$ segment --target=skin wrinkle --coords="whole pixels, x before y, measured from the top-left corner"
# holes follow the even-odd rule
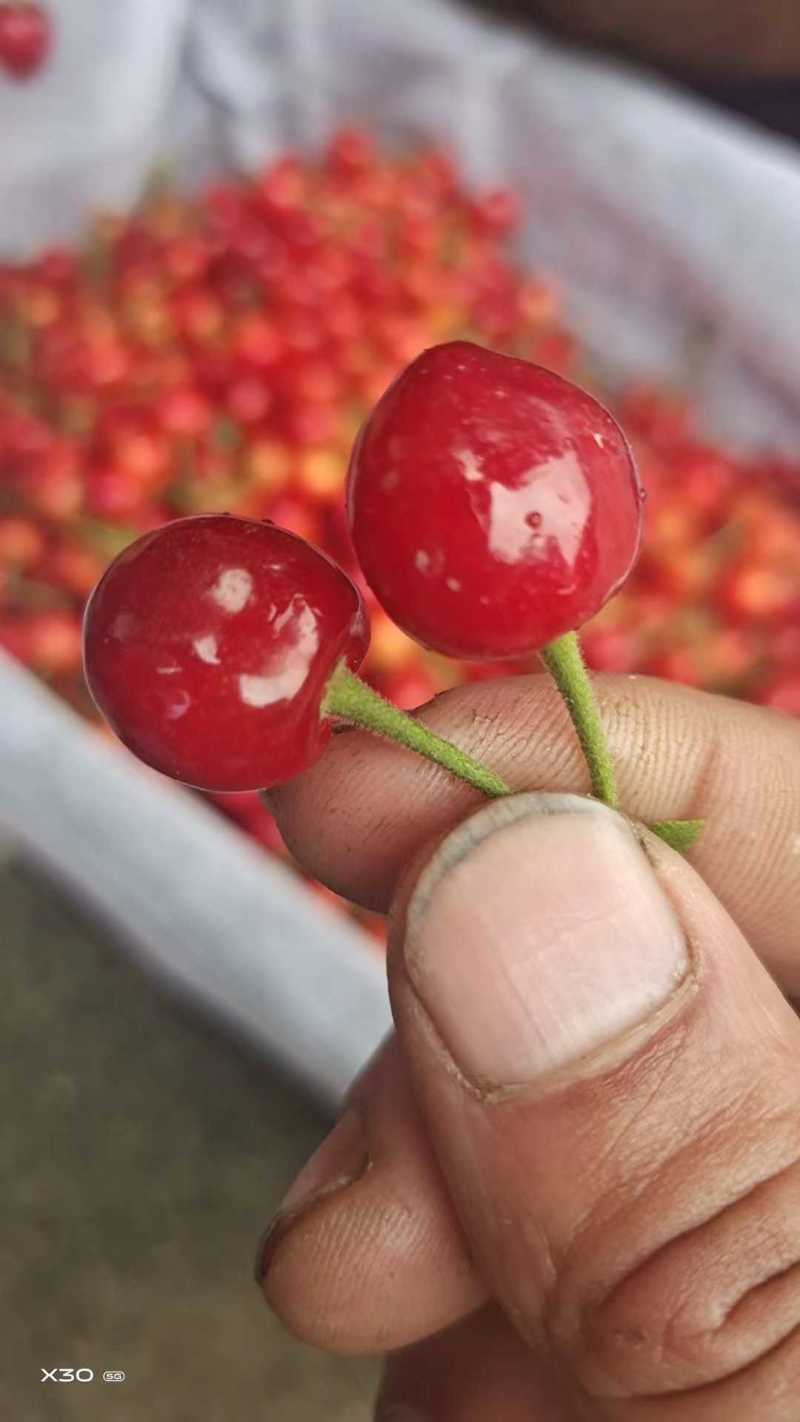
[[[800,1324],[797,1324],[787,1336],[756,1358],[706,1383],[686,1389],[677,1389],[664,1393],[638,1393],[629,1399],[638,1402],[662,1404],[666,1402],[670,1402],[686,1400],[690,1402],[697,1397],[711,1393],[722,1385],[743,1378],[767,1364],[794,1342],[800,1342]],[[589,1401],[603,1401],[602,1397],[597,1399],[588,1394]],[[771,1422],[766,1417],[763,1422]]]
[[[593,1238],[598,1234],[608,1236],[618,1232],[621,1220],[629,1214],[632,1203],[642,1195],[651,1192],[665,1159],[671,1160],[671,1142],[666,1142],[661,1158],[657,1161],[637,1159],[635,1171],[625,1171],[622,1186],[614,1195],[624,1194],[610,1213],[605,1209],[598,1211],[592,1200],[582,1216],[576,1220],[571,1239],[562,1256],[561,1266],[552,1297],[546,1301],[546,1313],[554,1328],[548,1329],[552,1345],[560,1347],[558,1318],[564,1308],[559,1296],[567,1289],[572,1272],[580,1273],[583,1259],[592,1253]],[[671,1237],[659,1245],[654,1253],[638,1259],[603,1297],[603,1303],[630,1277],[672,1242]],[[580,1311],[579,1328],[584,1332],[586,1308]],[[599,1304],[594,1293],[587,1306],[592,1312]],[[636,1181],[636,1190],[631,1192],[629,1182],[632,1174]],[[609,1202],[609,1193],[607,1188],[601,1204],[606,1207]],[[658,1084],[648,1096],[648,1104],[652,1101],[658,1090]],[[670,1070],[668,1065],[663,1076]]]
[[[651,1171],[640,1176],[637,1162],[637,1186],[611,1214],[604,1214],[598,1218],[591,1213],[584,1217],[565,1263],[580,1262],[580,1255],[592,1252],[592,1233],[618,1233],[621,1219],[630,1214],[631,1204],[646,1194],[672,1193],[670,1187],[658,1189],[657,1182],[663,1179],[664,1167],[679,1179],[685,1178],[682,1163],[685,1157],[706,1157],[714,1148],[714,1135],[698,1137],[695,1126],[687,1127],[690,1139],[676,1151],[668,1144],[659,1161],[655,1162]],[[793,1118],[786,1117],[787,1124],[796,1130],[789,1158],[767,1173],[742,1185],[722,1206],[714,1208],[711,1213],[694,1218],[676,1233],[664,1238],[647,1256],[636,1261],[624,1277],[630,1277],[672,1244],[693,1234],[748,1197],[755,1190],[768,1185],[796,1166],[800,1160],[800,1141]],[[765,1122],[772,1138],[775,1126],[774,1120]]]
[[[330,1279],[334,1292],[339,1293],[338,1280],[350,1279],[352,1293],[358,1293],[364,1286],[364,1280],[353,1276],[352,1269],[342,1267],[342,1261],[351,1261],[355,1256],[363,1261],[369,1257],[369,1242],[384,1243],[388,1237],[397,1237],[413,1218],[413,1214],[394,1199],[390,1205],[384,1204],[377,1206],[371,1203],[368,1208],[340,1216],[335,1229],[323,1235],[324,1248],[316,1248],[315,1253],[318,1276],[318,1291],[322,1298],[326,1297],[325,1281]],[[342,1319],[342,1328],[346,1327],[348,1309],[346,1297],[340,1304],[331,1327],[330,1314],[324,1306],[318,1309],[319,1318],[330,1338],[330,1346],[335,1347],[337,1336],[335,1321],[336,1315]],[[386,1335],[385,1326],[375,1332],[375,1351],[383,1351]],[[387,1280],[397,1274],[399,1266],[383,1265],[382,1276]]]
[[[695,1398],[714,1391],[722,1385],[744,1377],[776,1357],[783,1348],[795,1341],[800,1342],[800,1321],[791,1327],[788,1332],[768,1349],[759,1352],[753,1357],[703,1383],[684,1388],[671,1388],[658,1392],[644,1392],[637,1390],[629,1393],[621,1400],[628,1402],[664,1404],[681,1400],[691,1401]],[[608,1401],[607,1395],[596,1391],[590,1387],[584,1390],[588,1402],[604,1404]],[[630,1341],[643,1342],[646,1335],[636,1332]]]
[[[690,818],[688,807],[695,802],[697,768],[675,752],[680,743],[683,723],[679,707],[666,704],[660,716],[650,716],[647,699],[644,707],[627,692],[621,695],[613,689],[607,704],[603,706],[603,715],[608,718],[608,732],[614,754],[614,746],[625,746],[620,769],[621,789],[626,792],[633,772],[637,781],[642,778],[642,767],[654,767],[671,762],[672,776],[671,792],[674,797],[673,817]],[[699,718],[706,719],[699,708]],[[715,735],[717,722],[713,722]]]
[[[788,1164],[755,1183],[749,1188],[737,1194],[712,1214],[674,1236],[662,1244],[650,1255],[626,1275],[609,1295],[609,1301],[619,1288],[669,1251],[677,1244],[685,1241],[735,1211],[737,1207],[768,1191],[800,1165],[800,1159],[793,1159]],[[745,1286],[741,1294],[724,1312],[717,1327],[703,1331],[711,1333],[721,1330],[734,1312],[753,1292],[763,1287],[777,1277],[800,1264],[799,1258],[778,1269],[772,1274],[754,1284]],[[800,1256],[800,1240],[795,1247]]]
[[[713,720],[709,726],[709,732],[705,751],[701,759],[696,790],[687,807],[685,818],[701,817],[703,805],[711,799],[715,799],[722,786],[725,773],[722,744],[717,725]],[[730,819],[725,831],[730,832],[730,823],[741,823],[739,816],[746,825],[747,817],[747,806],[734,804],[730,806]],[[743,871],[743,881],[748,887],[752,886],[754,901],[759,904],[761,896],[753,882],[754,874],[748,874],[746,867]],[[763,779],[761,789],[764,795]]]
[[[784,767],[779,764],[776,757],[775,762],[767,765],[767,774],[772,770],[773,780],[764,790],[773,811],[771,844],[768,827],[767,834],[767,844],[775,847],[775,852],[779,852],[780,842],[784,836],[788,836],[797,828],[797,822],[792,824],[792,801],[786,780]],[[769,903],[765,899],[763,886],[758,894],[756,876],[754,868],[747,881],[768,921],[773,921],[769,912]],[[800,755],[800,736],[798,742],[798,752]],[[772,913],[777,912],[777,905]]]
[[[759,1193],[765,1193],[790,1172],[800,1167],[800,1139],[798,1139],[792,1159],[766,1176],[750,1182],[722,1205],[665,1240],[639,1260],[616,1281],[611,1289],[594,1293],[579,1310],[577,1321],[583,1349],[591,1355],[591,1326],[598,1313],[608,1308],[631,1281],[647,1273],[665,1255],[677,1245],[685,1243]],[[552,1307],[546,1315],[551,1343],[557,1350],[563,1347],[558,1296],[566,1286],[568,1268],[577,1262],[579,1275],[581,1257],[592,1251],[592,1234],[583,1227],[573,1239],[560,1271]],[[760,1289],[766,1288],[776,1277],[800,1265],[800,1258],[796,1264],[791,1264],[765,1279],[745,1287],[741,1296],[727,1312],[718,1326],[696,1331],[695,1338],[713,1337],[723,1332],[731,1314]],[[746,1363],[721,1374],[703,1386],[714,1386],[768,1356],[800,1327],[800,1323],[792,1326],[788,1335]],[[612,1216],[593,1223],[593,1229],[613,1233],[619,1230],[620,1219],[630,1213],[630,1197]],[[668,1170],[673,1174],[683,1155],[704,1155],[693,1133],[692,1138],[678,1153],[667,1157]],[[688,1395],[698,1389],[670,1389],[656,1394],[634,1394],[640,1400]],[[662,1174],[658,1166],[655,1173],[641,1183],[637,1195],[647,1191],[655,1195],[659,1193],[653,1182]],[[643,1331],[635,1341],[644,1342],[648,1335]],[[693,1336],[684,1330],[679,1336],[684,1340]],[[669,1198],[671,1191],[668,1185],[663,1191]],[[665,1338],[669,1336],[669,1324],[664,1331]],[[800,1239],[796,1247],[800,1254]]]
[[[547,747],[552,777],[556,784],[574,777],[579,781],[581,791],[588,791],[590,783],[589,772],[563,702],[548,676],[537,679],[536,690],[543,694],[538,724]],[[530,755],[530,726],[526,723],[517,739],[508,733],[507,714],[502,704],[498,712],[499,744],[515,758],[518,754],[522,763],[526,763]]]
[[[469,736],[471,752],[491,765],[501,755],[504,763],[514,764],[520,778],[513,780],[514,788],[522,791],[541,788],[530,777],[531,746],[547,747],[551,780],[559,781],[571,772],[582,782],[583,789],[588,790],[589,780],[584,761],[564,706],[548,675],[540,673],[530,676],[532,695],[526,702],[521,722],[509,719],[505,698],[498,689],[496,708],[492,704],[491,694],[487,696],[488,704],[479,711],[463,703],[457,687],[440,695],[436,701],[454,711],[454,719],[450,734],[457,742],[462,730],[481,728],[476,744]],[[486,688],[501,687],[508,683],[483,683]]]
[[[718,1326],[718,1330],[737,1320],[736,1316],[750,1300],[760,1292],[767,1289],[776,1282],[789,1278],[792,1274],[797,1274],[800,1280],[800,1258],[798,1258],[746,1289],[742,1294],[727,1311]]]
[[[608,1161],[619,1154],[624,1142],[632,1133],[641,1120],[649,1111],[653,1102],[659,1095],[669,1075],[672,1063],[671,1056],[665,1053],[663,1068],[655,1077],[644,1098],[637,1106],[633,1113],[622,1122],[618,1131],[611,1136],[605,1145],[596,1162],[596,1175],[603,1177]],[[640,1153],[637,1151],[637,1174],[642,1165]],[[579,1228],[583,1222],[579,1221]]]
[[[636,703],[631,700],[629,691],[625,690],[618,694],[613,693],[608,699],[603,714],[610,718],[609,735],[624,731],[626,741],[629,745],[629,759],[635,764],[639,765],[644,761],[657,762],[665,737],[665,730],[657,725],[654,748],[652,731],[637,713]]]
[[[712,722],[708,728],[708,735],[696,774],[694,786],[688,798],[685,810],[681,812],[681,816],[687,818],[701,818],[703,804],[707,803],[718,783],[722,757],[722,744],[716,723]]]

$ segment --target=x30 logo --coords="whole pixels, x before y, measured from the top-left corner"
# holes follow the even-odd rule
[[[91,1382],[94,1378],[94,1371],[89,1368],[77,1368],[58,1367],[51,1369],[41,1368],[41,1383],[48,1382],[70,1383],[75,1381],[80,1382]]]

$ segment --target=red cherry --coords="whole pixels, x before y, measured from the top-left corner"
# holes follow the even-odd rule
[[[732,566],[718,588],[717,595],[721,609],[730,620],[736,623],[755,621],[768,622],[791,614],[796,615],[800,601],[800,580],[795,570],[772,565],[745,558]]]
[[[80,617],[71,611],[53,610],[33,614],[27,622],[30,641],[30,656],[32,664],[44,674],[52,676],[69,672],[76,672],[80,668],[81,652],[81,640]]]
[[[795,668],[800,675],[800,621],[796,625],[783,627],[771,632],[771,648],[776,666],[782,670],[790,672]]]
[[[168,775],[201,788],[218,791],[256,790],[291,778],[319,757],[331,733],[319,713],[328,677],[342,657],[355,670],[367,651],[368,631],[360,595],[345,574],[323,554],[277,525],[209,514],[176,521],[134,542],[112,563],[89,601],[83,630],[86,678],[96,703],[122,740],[143,760]]]
[[[757,699],[761,704],[793,716],[800,717],[800,674],[790,675],[776,678],[772,683],[762,690]]]
[[[354,125],[346,125],[335,132],[330,140],[326,155],[326,165],[332,172],[346,176],[354,173],[359,174],[371,167],[378,159],[377,147],[372,135]]]
[[[115,521],[129,519],[145,507],[149,496],[147,488],[139,483],[131,472],[113,465],[91,466],[86,479],[86,505],[89,512],[97,518]]]
[[[184,235],[174,239],[165,246],[162,255],[163,265],[168,275],[178,282],[188,282],[202,279],[208,267],[210,256],[209,246],[204,240],[196,235]]]
[[[0,3],[0,62],[9,74],[18,79],[26,79],[38,71],[46,60],[52,43],[52,22],[50,16],[39,4],[20,0],[9,0],[9,3]]]
[[[281,334],[276,324],[259,312],[248,312],[237,321],[232,332],[232,342],[235,353],[241,358],[242,362],[258,369],[270,369],[277,365],[283,353],[283,346]]]
[[[644,669],[649,675],[695,687],[702,688],[704,681],[702,657],[695,646],[687,647],[679,646],[645,661]]]
[[[212,415],[212,408],[204,393],[189,383],[165,391],[157,402],[156,411],[161,425],[169,434],[184,438],[195,438],[204,435],[210,426]]]
[[[387,679],[380,689],[387,698],[401,709],[407,710],[418,709],[434,698],[438,689],[434,678],[424,665],[408,666]]]
[[[45,544],[44,534],[37,524],[28,518],[14,517],[0,517],[0,564],[22,570],[26,570],[32,567],[41,559]]]
[[[55,287],[72,287],[80,277],[80,263],[78,257],[70,248],[54,246],[44,250],[33,263],[33,270],[45,282]]]
[[[275,819],[267,809],[262,797],[256,792],[231,792],[219,794],[207,792],[207,798],[222,814],[245,829],[251,837],[260,843],[272,853],[285,858],[287,854],[286,846]]]
[[[184,286],[173,299],[173,314],[179,330],[186,340],[202,345],[215,339],[223,329],[225,320],[223,307],[217,300],[213,293],[199,286]]]
[[[242,373],[236,375],[228,386],[226,394],[226,408],[235,421],[245,424],[259,424],[270,411],[273,401],[271,390],[265,380],[256,374]]]
[[[295,155],[287,154],[263,170],[255,180],[255,190],[259,207],[272,218],[295,212],[301,209],[307,188],[307,177],[301,162]]]
[[[472,214],[479,230],[494,235],[504,235],[519,226],[522,218],[523,208],[519,195],[509,188],[497,188],[486,193],[472,204]]]
[[[591,618],[624,581],[635,561],[640,537],[643,494],[627,442],[612,416],[589,395],[547,370],[459,341],[425,351],[386,392],[359,435],[351,461],[348,496],[350,525],[357,554],[369,585],[392,618],[417,640],[445,654],[473,659],[497,659],[535,651]]]
[[[98,554],[88,547],[67,539],[51,546],[38,572],[39,579],[46,584],[65,589],[82,600],[88,596],[103,571],[103,562]]]
[[[0,622],[0,647],[44,676],[50,677],[74,672],[80,667],[81,649],[80,621],[74,613],[64,610],[33,612],[27,617]]]
[[[307,500],[287,494],[270,501],[269,514],[270,520],[307,542],[322,543],[324,534],[323,522],[320,511],[313,508]]]
[[[28,664],[30,660],[29,651],[29,640],[25,621],[18,617],[6,617],[0,616],[0,650],[24,664]]]
[[[21,463],[17,469],[17,487],[20,495],[31,509],[47,518],[66,523],[79,513],[83,500],[83,483],[77,446],[65,439],[51,439],[49,446]]]
[[[643,385],[629,387],[621,402],[621,413],[627,427],[633,432],[641,435],[668,452],[691,434],[691,412],[684,399],[678,393]]]
[[[633,673],[637,668],[641,658],[641,650],[634,632],[630,629],[590,627],[582,636],[583,653],[588,666],[594,670],[600,670],[618,673]]]

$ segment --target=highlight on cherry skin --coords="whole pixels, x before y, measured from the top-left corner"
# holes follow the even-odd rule
[[[98,707],[122,741],[143,761],[173,778],[201,789],[224,791],[258,790],[292,778],[319,758],[331,734],[331,723],[321,716],[321,705],[331,673],[341,664],[355,672],[366,654],[370,635],[360,594],[346,574],[329,558],[297,536],[271,523],[220,514],[181,518],[139,538],[114,560],[96,587],[87,606],[84,623],[84,661],[87,684]]]
[[[391,617],[413,638],[442,654],[474,660],[529,655],[586,623],[622,585],[636,561],[641,535],[644,494],[627,440],[613,417],[590,395],[552,372],[461,340],[431,348],[418,357],[387,390],[363,426],[352,453],[348,482],[348,517],[355,550],[369,586]]]

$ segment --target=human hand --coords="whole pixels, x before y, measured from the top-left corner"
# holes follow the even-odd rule
[[[474,793],[428,764],[353,731],[340,735],[318,766],[271,797],[285,833],[308,867],[334,888],[374,908],[393,906],[389,974],[397,1032],[357,1082],[341,1122],[297,1181],[267,1240],[263,1258],[265,1296],[288,1325],[313,1344],[342,1352],[391,1352],[377,1416],[397,1422],[652,1422],[798,1422],[800,1406],[800,1023],[785,995],[800,997],[800,727],[763,710],[642,678],[597,678],[597,690],[626,808],[638,820],[703,816],[707,828],[688,862],[608,810],[573,796],[586,790],[584,767],[557,693],[544,676],[461,688],[431,703],[422,718],[526,791],[549,790],[477,807]]]

